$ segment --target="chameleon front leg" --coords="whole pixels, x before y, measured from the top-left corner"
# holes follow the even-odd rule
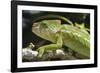
[[[61,48],[63,43],[62,39],[62,35],[58,34],[57,35],[57,39],[55,44],[51,44],[43,46],[42,46],[36,50],[40,53],[38,53],[38,57],[41,58],[45,51],[46,52],[48,50],[55,50]]]

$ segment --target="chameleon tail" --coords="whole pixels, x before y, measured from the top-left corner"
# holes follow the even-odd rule
[[[33,22],[35,22],[43,19],[50,18],[55,18],[63,20],[71,25],[73,25],[73,23],[68,19],[62,16],[58,15],[49,14],[49,15],[42,16],[37,18],[38,19],[33,20]]]

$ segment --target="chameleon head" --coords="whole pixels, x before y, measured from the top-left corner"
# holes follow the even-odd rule
[[[47,37],[51,35],[51,32],[50,34],[51,31],[50,32],[46,24],[42,22],[45,22],[43,21],[39,21],[41,22],[37,22],[33,23],[32,28],[32,32],[36,35],[42,38],[47,39],[49,38]]]
[[[36,35],[44,39],[54,42],[56,38],[56,32],[58,32],[61,22],[60,20],[44,20],[42,21],[33,23],[32,28],[32,32]]]
[[[32,27],[32,31],[33,33],[37,33],[37,31],[38,31],[43,32],[41,31],[45,32],[43,31],[47,32],[45,31],[50,32],[51,32],[55,33],[60,30],[61,21],[59,20],[44,20],[39,22],[33,23]],[[39,33],[40,32],[38,32],[38,33]]]

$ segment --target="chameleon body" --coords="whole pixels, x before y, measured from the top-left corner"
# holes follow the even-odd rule
[[[75,25],[70,21],[67,19],[65,17],[66,21],[68,20],[68,22],[67,22],[68,24],[61,24],[61,20],[57,19],[54,19],[44,20],[33,23],[32,30],[33,33],[42,38],[51,42],[53,43],[51,44],[45,45],[40,47],[37,49],[39,52],[38,56],[41,57],[42,57],[43,53],[48,50],[55,50],[61,48],[62,48],[63,45],[70,48],[71,49],[76,52],[89,58],[90,56],[90,36],[84,25],[85,24],[78,25],[76,22]]]

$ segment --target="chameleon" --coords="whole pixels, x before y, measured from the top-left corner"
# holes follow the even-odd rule
[[[85,56],[89,58],[90,56],[90,36],[88,31],[90,30],[84,26],[86,25],[84,23],[80,24],[71,22],[70,20],[65,17],[57,15],[46,15],[41,17],[40,17],[33,21],[32,28],[32,32],[36,35],[41,38],[49,41],[53,43],[45,45],[44,45],[38,48],[37,50],[39,53],[38,52],[38,57],[40,57],[41,58],[44,53],[49,50],[55,51],[56,50],[60,48],[62,48],[63,45],[80,54],[81,55]],[[62,20],[63,20],[67,23],[66,24],[62,24],[61,21]],[[46,18],[57,18],[55,19],[44,19]],[[37,20],[42,20],[40,21]]]

